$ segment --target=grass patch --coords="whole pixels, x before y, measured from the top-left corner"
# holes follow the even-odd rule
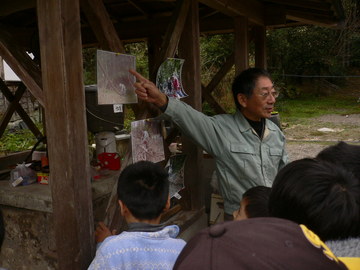
[[[350,114],[360,114],[360,105],[357,101],[357,98],[348,96],[329,96],[323,97],[307,96],[304,97],[300,97],[296,99],[279,100],[276,104],[276,110],[280,113],[282,121],[289,122],[298,123],[302,119],[304,120],[308,118],[317,117],[327,114],[339,114],[343,115]]]

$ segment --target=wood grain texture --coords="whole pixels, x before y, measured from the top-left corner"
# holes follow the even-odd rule
[[[185,59],[185,60],[182,72],[182,81],[184,88],[189,95],[190,96],[183,100],[197,110],[201,111],[202,105],[201,80],[200,53],[199,40],[200,36],[199,27],[198,1],[191,1],[191,3],[187,17],[185,27],[186,31],[183,31],[178,47],[179,57]],[[185,137],[183,137],[183,151],[187,156],[184,173],[185,183],[185,189],[180,194],[184,197],[181,201],[184,210],[198,210],[204,206],[203,183],[202,184],[201,168],[202,150]]]
[[[50,184],[51,190],[56,244],[59,269],[86,269],[92,259],[95,250],[93,234],[94,227],[93,222],[91,190],[90,181],[85,108],[85,94],[83,82],[82,57],[82,52],[80,28],[80,12],[78,0],[56,0],[52,1],[38,0],[37,5],[43,83],[46,105],[46,116],[47,138],[51,180]]]

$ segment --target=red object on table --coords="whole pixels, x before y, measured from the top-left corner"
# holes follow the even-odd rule
[[[110,153],[102,152],[104,153],[100,153],[98,156],[99,163],[102,169],[117,170],[119,170],[121,166],[120,157],[117,153]]]

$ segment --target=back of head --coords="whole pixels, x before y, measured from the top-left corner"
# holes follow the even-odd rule
[[[232,91],[235,104],[238,109],[241,109],[241,105],[239,103],[237,99],[237,95],[239,94],[243,94],[248,97],[250,97],[251,96],[256,85],[257,80],[261,77],[267,77],[271,79],[270,75],[266,70],[259,68],[250,68],[246,70],[245,70],[238,75],[234,80],[232,86]]]
[[[269,217],[268,202],[271,190],[271,188],[263,186],[257,186],[247,190],[243,195],[243,200],[246,200],[246,203],[245,212],[248,218],[263,217]]]
[[[159,217],[166,205],[167,199],[168,199],[169,189],[168,175],[164,169],[158,165],[147,161],[140,161],[125,168],[120,175],[117,189],[118,197],[127,207],[131,212],[134,217],[140,220],[147,220]]]
[[[340,165],[345,167],[349,171],[353,172],[353,173],[360,181],[360,146],[348,144],[344,142],[340,142],[333,146],[328,147],[321,151],[316,157],[318,159],[330,162],[334,164]]]
[[[360,237],[360,187],[359,182],[352,174],[340,166],[335,166],[330,163],[313,159],[302,159],[290,163],[280,170],[274,181],[269,200],[269,210],[271,216],[288,219],[298,223],[303,224],[313,231],[324,241],[349,238],[347,237]]]
[[[338,260],[321,240],[313,233],[304,226],[300,226],[293,222],[286,220],[274,218],[254,218],[240,221],[226,222],[203,230],[189,241],[180,254],[175,264],[174,269],[195,269],[200,270],[204,269],[221,270],[243,269],[250,270],[266,269],[269,270],[282,270],[325,269],[329,270],[342,269],[346,269],[344,265]]]

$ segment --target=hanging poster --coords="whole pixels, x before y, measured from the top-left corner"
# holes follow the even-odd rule
[[[165,168],[169,175],[169,192],[170,198],[175,197],[177,193],[185,187],[184,184],[184,166],[186,158],[186,154],[178,154],[170,157]]]
[[[154,163],[159,162],[165,159],[164,149],[163,144],[163,137],[161,136],[160,121],[152,119],[147,119],[145,120],[135,121],[131,123],[131,133],[132,151],[133,163],[143,160],[154,162]]]
[[[169,58],[163,62],[159,68],[157,73],[156,84],[160,91],[170,97],[183,98],[189,96],[185,92],[182,85],[181,81],[182,67],[185,59]]]
[[[129,73],[129,69],[135,69],[136,60],[135,56],[100,50],[97,50],[97,82],[98,104],[122,104],[137,103],[137,96],[133,85],[136,80],[135,76]]]

